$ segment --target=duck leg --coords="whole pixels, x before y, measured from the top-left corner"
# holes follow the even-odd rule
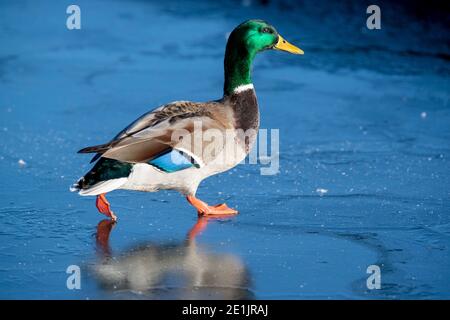
[[[199,215],[204,216],[218,216],[222,215],[225,216],[234,215],[238,213],[238,211],[228,207],[225,203],[213,206],[211,206],[192,195],[188,195],[187,198],[188,202],[197,209]]]
[[[96,206],[99,212],[111,218],[112,221],[116,221],[117,219],[117,217],[113,212],[110,207],[110,203],[107,200],[105,196],[105,194],[101,194],[97,196],[96,202]]]

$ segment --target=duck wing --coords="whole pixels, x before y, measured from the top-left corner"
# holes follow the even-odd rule
[[[201,150],[196,152],[190,150],[195,150],[193,135],[194,135],[194,130],[200,126],[202,131],[213,128],[223,130],[231,126],[226,119],[228,118],[220,101],[216,101],[204,103],[200,103],[185,101],[178,101],[160,107],[143,115],[120,132],[109,142],[104,144],[88,147],[80,150],[79,153],[97,153],[91,162],[103,157],[131,163],[146,162],[166,153],[172,149],[184,150],[198,162],[202,162]]]

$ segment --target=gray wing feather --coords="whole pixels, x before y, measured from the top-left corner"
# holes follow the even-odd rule
[[[178,101],[164,105],[144,114],[116,135],[110,142],[100,145],[88,147],[80,150],[79,153],[97,153],[90,162],[92,162],[103,156],[123,161],[136,162],[146,161],[154,155],[158,154],[168,148],[172,147],[170,137],[172,130],[168,130],[167,125],[177,127],[176,124],[180,123],[189,122],[185,120],[201,117],[204,118],[206,123],[210,123],[214,117],[211,113],[211,107],[217,106],[218,102],[198,103],[186,101]],[[213,125],[217,127],[217,123]]]

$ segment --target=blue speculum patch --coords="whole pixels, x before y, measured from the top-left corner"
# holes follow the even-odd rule
[[[147,162],[152,165],[165,172],[174,172],[186,169],[194,166],[198,167],[193,158],[187,154],[181,151],[175,149],[171,149],[171,150]]]

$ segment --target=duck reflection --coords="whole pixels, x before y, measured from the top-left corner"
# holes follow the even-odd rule
[[[117,293],[132,292],[140,293],[144,297],[163,299],[251,299],[249,272],[241,260],[235,255],[227,253],[212,253],[196,243],[196,238],[206,227],[211,218],[201,216],[188,233],[186,240],[179,243],[149,243],[136,247],[117,256],[113,256],[109,241],[110,233],[116,224],[110,220],[102,220],[97,227],[96,239],[101,261],[94,266],[94,273],[102,288],[108,291],[113,291]]]

